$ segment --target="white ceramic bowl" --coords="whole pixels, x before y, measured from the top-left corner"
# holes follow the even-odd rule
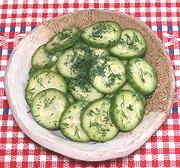
[[[91,10],[85,10],[78,12],[69,14],[55,18],[42,24],[37,27],[20,41],[20,42],[14,49],[9,62],[5,76],[5,89],[11,110],[16,121],[19,126],[26,135],[39,144],[51,150],[69,157],[81,160],[92,161],[99,161],[127,156],[136,150],[145,143],[160,126],[167,117],[170,111],[173,99],[175,88],[175,82],[173,69],[171,65],[170,60],[162,43],[156,35],[144,24],[133,17],[125,14],[112,12],[113,11]],[[102,20],[107,20],[116,21],[123,28],[137,28],[144,36],[148,45],[148,49],[145,58],[156,70],[158,78],[158,86],[156,90],[148,101],[145,117],[138,127],[137,127],[130,133],[119,133],[117,137],[105,143],[98,143],[92,142],[80,143],[71,141],[62,136],[61,131],[50,131],[43,128],[34,121],[30,113],[28,113],[29,109],[24,97],[24,92],[28,79],[28,74],[31,64],[31,58],[35,50],[41,45],[47,42],[55,33],[60,31],[66,27],[78,26],[83,28],[92,24],[93,23]]]

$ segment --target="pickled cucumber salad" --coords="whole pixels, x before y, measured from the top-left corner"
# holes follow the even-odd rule
[[[140,124],[145,114],[146,100],[154,91],[157,86],[157,79],[155,69],[143,58],[147,49],[146,41],[142,34],[138,30],[129,28],[122,29],[119,24],[111,21],[100,21],[84,29],[81,29],[77,27],[67,28],[58,33],[47,42],[38,48],[32,57],[31,66],[29,73],[29,79],[25,91],[25,97],[27,102],[30,107],[33,118],[39,125],[47,129],[58,130],[62,132],[65,137],[73,141],[85,142],[90,141],[105,142],[114,138],[118,133],[131,131]]]

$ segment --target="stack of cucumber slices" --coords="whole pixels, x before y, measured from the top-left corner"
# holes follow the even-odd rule
[[[115,137],[120,132],[127,132],[133,130],[142,120],[145,112],[146,100],[153,92],[156,89],[157,83],[156,73],[153,67],[143,58],[147,49],[147,44],[142,34],[137,30],[128,28],[123,30],[117,23],[110,21],[100,21],[82,30],[78,27],[68,28],[64,29],[53,37],[45,44],[41,46],[37,49],[32,57],[32,66],[29,73],[29,79],[25,91],[25,97],[27,102],[30,107],[32,115],[36,122],[43,127],[52,130],[60,130],[64,136],[73,141],[85,142],[90,141],[105,142]]]

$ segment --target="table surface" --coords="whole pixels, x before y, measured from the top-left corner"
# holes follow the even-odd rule
[[[132,0],[122,0],[120,4],[117,0],[115,1],[79,0],[81,1],[76,0],[53,2],[47,0],[43,1],[34,0],[30,1],[4,0],[6,1],[1,0],[0,3],[0,167],[180,167],[180,44],[180,21],[178,17],[180,14],[180,2],[171,0],[153,0],[149,1],[141,0],[139,2]],[[35,143],[24,134],[17,125],[12,116],[5,93],[3,80],[7,62],[11,54],[14,47],[19,41],[22,38],[39,24],[44,21],[60,15],[79,10],[86,9],[94,9],[108,9],[133,15],[149,26],[158,35],[165,45],[174,66],[176,78],[176,94],[171,113],[168,118],[153,136],[138,150],[129,156],[102,162],[85,162],[74,160],[48,150]]]

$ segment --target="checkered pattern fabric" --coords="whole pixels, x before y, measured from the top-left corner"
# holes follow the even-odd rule
[[[120,0],[122,2],[110,0],[90,0],[92,1],[84,0],[65,0],[51,2],[51,0],[30,0],[26,1],[10,0],[0,0],[0,167],[180,167],[180,44],[180,21],[178,17],[180,14],[180,2],[173,0],[142,0],[138,1],[132,0]],[[22,37],[28,33],[37,25],[44,21],[53,17],[78,10],[87,9],[89,8],[108,9],[133,15],[149,26],[162,40],[166,47],[175,70],[176,80],[176,93],[172,111],[169,117],[154,135],[149,139],[147,143],[138,150],[129,156],[122,158],[101,162],[84,162],[71,159],[43,148],[31,140],[25,135],[23,133],[17,125],[12,116],[5,93],[3,79],[7,62],[15,45],[17,44]]]

